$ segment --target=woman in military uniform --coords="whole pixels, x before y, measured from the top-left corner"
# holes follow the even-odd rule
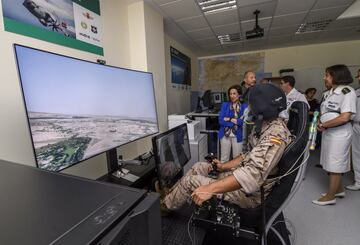
[[[326,68],[324,79],[326,86],[331,86],[331,90],[326,95],[320,107],[321,115],[318,124],[318,130],[322,132],[322,137],[320,163],[324,169],[329,173],[329,189],[327,193],[322,195],[318,200],[314,200],[313,203],[319,205],[328,205],[336,203],[336,197],[344,197],[345,193],[341,181],[342,174],[350,171],[350,147],[353,133],[352,126],[350,122],[356,111],[356,95],[354,89],[348,86],[353,80],[349,69],[344,65],[336,65]]]

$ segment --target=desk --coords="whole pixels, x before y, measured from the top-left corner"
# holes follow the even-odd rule
[[[192,112],[188,113],[186,116],[189,118],[194,118],[195,120],[200,122],[200,130],[206,130],[207,128],[207,119],[210,118],[217,118],[219,115],[219,111],[218,113],[206,111],[200,113]]]
[[[200,112],[202,113],[191,112],[186,115],[188,117],[193,117],[195,120],[200,122],[200,134],[207,134],[208,136],[208,152],[211,152],[216,154],[219,159],[220,155],[220,145],[218,137],[219,123],[218,124],[219,110],[216,114],[215,111],[210,111],[210,112],[206,110],[207,111]],[[216,136],[216,140],[212,139],[211,134],[215,134]]]
[[[127,169],[131,172],[130,173],[139,177],[139,179],[134,182],[131,182],[127,180],[122,178],[118,178],[114,176],[110,173],[104,175],[99,178],[98,179],[98,180],[107,182],[114,183],[127,186],[139,188],[153,189],[152,182],[152,180],[156,177],[157,177],[154,157],[152,157],[149,161],[149,163],[145,165],[139,165],[141,166],[133,165],[124,165],[123,168]]]
[[[191,112],[187,114],[187,116],[192,117],[217,117],[219,116],[219,112],[211,112],[206,111],[199,113],[195,112]]]

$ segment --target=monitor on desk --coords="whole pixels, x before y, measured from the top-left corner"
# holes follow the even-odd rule
[[[152,138],[153,148],[157,170],[159,179],[160,187],[171,187],[177,180],[182,174],[183,167],[191,158],[190,147],[188,133],[186,124],[182,124]]]

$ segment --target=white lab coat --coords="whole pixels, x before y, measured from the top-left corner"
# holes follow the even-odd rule
[[[350,171],[350,146],[351,144],[353,131],[351,123],[347,123],[344,125],[326,129],[322,134],[320,163],[325,171],[336,173],[344,173]],[[337,88],[330,90],[320,107],[321,115],[330,112],[341,114],[347,112],[356,113],[356,95],[354,89],[348,86],[339,85]],[[350,90],[349,92],[344,91],[344,87]]]
[[[280,112],[279,117],[283,118],[287,120],[289,119],[289,108],[291,107],[292,103],[296,101],[300,101],[304,102],[308,105],[309,109],[310,107],[306,98],[304,95],[294,88],[286,95],[287,103],[287,107],[285,111]]]
[[[360,88],[359,88],[355,91],[357,98],[357,102],[356,106],[357,112],[354,118],[353,119],[353,129],[352,148],[352,160],[355,178],[355,183],[359,185],[360,185]]]

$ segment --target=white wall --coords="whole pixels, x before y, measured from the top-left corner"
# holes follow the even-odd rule
[[[286,68],[293,68],[298,70],[317,67],[325,67],[336,64],[342,64],[353,65],[360,64],[360,55],[356,55],[360,49],[360,40],[355,40],[353,41],[339,42],[311,45],[265,50],[265,71],[274,73],[272,75],[278,75],[278,70]]]
[[[191,92],[187,90],[183,90],[176,88],[172,88],[171,77],[171,65],[170,46],[175,48],[184,54],[191,58],[191,80],[192,86],[191,90],[198,90],[197,83],[198,85],[198,63],[197,56],[190,50],[169,36],[165,34],[165,55],[166,67],[167,101],[167,106],[168,114],[185,114],[190,112],[191,107],[191,103],[190,98]]]
[[[144,5],[145,13],[145,24],[146,38],[147,62],[147,66],[149,71],[153,72],[154,77],[154,81],[156,89],[155,93],[157,105],[157,110],[159,121],[159,128],[161,132],[168,129],[167,120],[167,97],[168,97],[166,89],[165,53],[164,46],[164,29],[163,18],[147,4]]]
[[[165,72],[164,41],[163,18],[147,4],[141,1],[132,1],[134,2],[128,5],[128,17],[130,29],[129,31],[130,43],[130,59],[131,65],[134,69],[145,70],[145,69],[153,73],[158,120],[160,132],[166,131],[167,127],[166,91]],[[130,159],[151,149],[151,136],[132,143],[118,149],[118,153],[123,155],[125,159]],[[139,102],[141,104],[141,98]]]
[[[225,56],[259,52],[265,52],[265,72],[272,72],[272,76],[279,76],[279,70],[288,68],[292,68],[302,73],[308,71],[312,73],[318,70],[324,73],[323,69],[330,65],[341,64],[345,64],[352,67],[352,70],[360,64],[360,55],[356,55],[360,49],[360,40],[355,40],[353,41],[337,42],[321,44],[299,46],[255,51],[249,52],[227,54]],[[307,78],[315,81],[297,81],[296,87],[303,89],[305,89],[310,86],[315,87],[322,91],[323,85],[322,74],[317,75],[319,76],[314,76],[315,79],[308,77]],[[218,57],[223,55],[218,55],[214,56],[206,56],[200,58],[213,57]],[[298,76],[302,78],[307,76]]]
[[[0,96],[0,159],[11,161],[28,165],[35,166],[35,162],[30,139],[22,97],[19,84],[13,51],[12,44],[17,43],[41,49],[82,59],[94,61],[98,58],[105,59],[111,65],[143,70],[148,70],[147,64],[152,54],[147,54],[147,38],[153,40],[153,36],[145,32],[145,28],[152,28],[157,30],[157,34],[163,32],[162,18],[156,13],[144,8],[142,1],[127,0],[129,1],[102,0],[101,5],[103,45],[104,49],[104,58],[92,54],[11,33],[4,32],[2,12],[0,15],[0,79],[1,83]],[[63,172],[90,178],[97,178],[106,173],[106,158],[103,154],[67,169]],[[160,56],[157,61],[157,65],[151,66],[155,79],[155,90],[157,95],[163,93],[165,84],[165,71],[160,69],[161,65],[165,63],[164,58]],[[145,143],[135,143],[122,147],[118,150],[127,157],[135,156],[143,152],[142,144],[149,145],[149,137]],[[165,127],[167,114],[160,105],[161,109],[158,113],[161,128]],[[166,105],[166,96],[157,96],[157,102],[161,105]],[[164,43],[151,43],[156,50],[163,49]],[[132,27],[134,13],[139,17],[136,27]],[[146,11],[150,11],[149,24],[144,22]],[[138,30],[143,34],[134,34]],[[142,39],[137,39],[137,35],[141,35]],[[144,47],[135,51],[138,47]],[[0,0],[0,10],[2,8]]]

